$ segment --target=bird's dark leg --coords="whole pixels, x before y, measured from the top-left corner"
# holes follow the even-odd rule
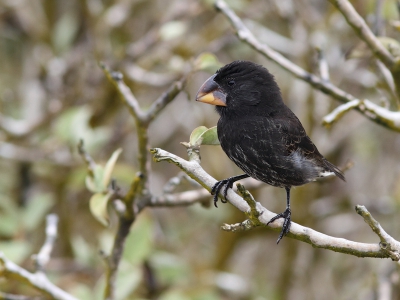
[[[277,243],[278,245],[283,236],[284,236],[290,231],[291,223],[291,218],[290,199],[290,187],[285,187],[285,188],[287,195],[287,206],[285,211],[284,212],[277,215],[270,220],[267,224],[268,225],[274,221],[280,218],[284,218],[284,221],[281,232],[278,238]]]
[[[242,174],[242,175],[235,176],[219,181],[212,187],[211,194],[214,195],[214,204],[216,208],[217,206],[218,196],[220,192],[224,185],[226,185],[223,192],[223,197],[226,198],[228,189],[233,187],[233,183],[237,181],[245,178],[250,177],[250,176],[246,174]],[[227,201],[221,198],[221,203],[226,203]]]

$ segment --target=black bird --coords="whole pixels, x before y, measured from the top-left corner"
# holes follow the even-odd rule
[[[300,121],[295,115],[283,102],[280,90],[272,74],[263,66],[247,61],[234,61],[220,69],[202,85],[196,97],[197,101],[216,105],[216,110],[220,116],[217,126],[218,137],[223,150],[232,161],[246,173],[219,181],[214,185],[211,192],[214,196],[214,203],[217,207],[218,196],[224,185],[223,196],[226,198],[228,188],[232,188],[234,182],[244,178],[251,177],[277,187],[285,188],[287,195],[287,206],[285,211],[272,218],[268,224],[280,218],[284,218],[283,227],[279,236],[277,243],[290,231],[291,221],[290,196],[290,190],[292,186],[299,186],[315,180],[320,177],[335,175],[345,181],[344,175],[338,168],[323,157],[306,133]]]

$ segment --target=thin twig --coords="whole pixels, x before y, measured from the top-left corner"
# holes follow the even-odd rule
[[[58,217],[56,214],[49,214],[46,218],[46,239],[38,254],[33,257],[34,263],[35,261],[36,270],[43,272],[46,265],[50,259],[50,255],[54,246],[57,237],[57,233]]]
[[[360,243],[340,238],[330,236],[292,222],[290,232],[287,236],[310,244],[314,247],[321,248],[361,257],[394,258],[393,253],[400,250],[400,242],[393,239],[386,239],[389,243],[385,248],[380,245],[383,243],[376,243],[372,244],[364,243]],[[151,149],[155,161],[166,161],[176,165],[205,188],[209,192],[217,181],[206,173],[198,163],[194,161],[187,161],[173,154],[159,148]],[[258,212],[262,212],[257,218],[257,223],[251,220],[254,224],[271,228],[276,231],[280,230],[283,224],[283,220],[278,220],[268,225],[266,225],[270,219],[277,214],[271,212],[257,202],[256,207]],[[241,197],[229,188],[227,195],[229,202],[241,211],[247,214],[251,213],[251,209],[248,203]]]
[[[361,101],[357,99],[346,103],[341,105],[337,107],[330,113],[323,118],[322,123],[325,126],[330,126],[344,116],[346,113],[360,105]]]
[[[34,258],[37,272],[31,273],[6,258],[4,254],[0,251],[0,277],[12,278],[29,285],[35,288],[54,299],[65,300],[76,300],[78,299],[69,294],[50,282],[43,270],[50,258],[50,254],[54,245],[57,234],[57,229],[58,217],[54,214],[47,215],[46,234],[46,239],[44,244],[38,254]]]
[[[324,54],[323,50],[320,48],[316,48],[317,54],[318,62],[320,77],[325,81],[330,81],[329,70],[329,66]]]
[[[115,236],[112,250],[110,255],[106,259],[107,264],[106,275],[106,285],[104,293],[104,300],[112,300],[115,298],[116,284],[117,274],[120,261],[122,257],[124,247],[126,239],[130,231],[130,228],[133,223],[135,219],[127,219],[124,217],[120,217],[118,225],[117,232]]]
[[[125,67],[125,71],[128,77],[130,77],[133,81],[147,85],[152,86],[158,87],[162,87],[171,83],[176,77],[176,75],[168,73],[162,74],[157,73],[148,71],[142,68],[137,65],[132,63]]]
[[[44,298],[40,296],[30,296],[18,295],[6,293],[0,292],[0,300],[43,300]]]
[[[390,95],[389,99],[390,107],[393,109],[397,109],[399,101],[398,97],[399,97],[396,93],[396,87],[394,81],[393,76],[389,69],[380,61],[376,59],[376,63],[377,67],[381,73],[385,84],[387,85],[387,89]]]
[[[144,115],[136,98],[133,94],[129,87],[124,83],[122,73],[110,70],[104,63],[100,63],[100,66],[106,75],[110,82],[112,82],[119,92],[124,103],[128,108],[133,117],[137,120],[143,120]]]
[[[78,147],[78,151],[82,158],[85,162],[86,163],[89,175],[93,178],[94,176],[94,171],[96,167],[96,164],[92,157],[88,154],[84,147],[84,141],[81,139],[78,144],[77,149]]]
[[[171,101],[175,99],[178,94],[185,88],[187,81],[191,74],[192,70],[191,70],[179,80],[174,82],[157,100],[153,102],[149,109],[146,113],[144,118],[148,124],[149,123],[152,122],[155,118]]]
[[[221,229],[225,231],[232,232],[239,232],[248,231],[254,228],[254,227],[258,227],[250,220],[248,219],[244,221],[239,223],[231,224],[226,224],[226,223],[221,226]]]
[[[380,246],[383,250],[389,254],[390,258],[394,261],[400,261],[400,253],[398,247],[393,247],[391,246],[399,244],[395,239],[388,234],[382,227],[372,216],[366,208],[367,207],[358,204],[355,208],[357,213],[362,216],[364,220],[370,227],[379,237],[381,241]]]

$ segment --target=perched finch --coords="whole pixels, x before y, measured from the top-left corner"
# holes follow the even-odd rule
[[[251,177],[276,187],[285,188],[287,195],[287,206],[285,211],[272,218],[268,224],[280,218],[284,219],[283,227],[279,236],[277,243],[290,231],[291,221],[290,196],[290,190],[292,186],[299,186],[315,180],[320,177],[335,175],[345,181],[343,173],[338,168],[323,157],[306,133],[300,121],[295,115],[283,102],[280,90],[271,73],[263,66],[247,61],[234,61],[219,70],[202,85],[196,97],[197,101],[211,104],[216,106],[216,110],[220,116],[217,126],[218,137],[222,148],[228,157],[246,173],[216,182],[211,192],[214,196],[215,206],[220,192],[224,185],[223,196],[226,197],[228,188],[232,188],[234,182],[247,177]]]

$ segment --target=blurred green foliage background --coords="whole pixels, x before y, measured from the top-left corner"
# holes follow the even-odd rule
[[[60,217],[59,236],[47,270],[50,279],[61,288],[81,299],[101,299],[104,286],[104,264],[99,250],[109,253],[115,231],[115,218],[106,229],[90,215],[88,202],[92,194],[85,187],[86,166],[75,149],[79,139],[84,139],[86,149],[97,162],[105,162],[118,147],[124,149],[112,174],[119,186],[126,191],[137,169],[137,142],[133,119],[98,65],[100,60],[121,73],[144,109],[148,107],[174,81],[183,75],[194,58],[206,51],[214,53],[223,64],[236,60],[251,60],[264,65],[275,75],[286,103],[297,115],[320,151],[331,161],[342,167],[350,160],[355,166],[346,172],[347,183],[331,180],[294,188],[292,199],[293,221],[327,234],[361,242],[378,242],[377,238],[354,210],[355,204],[364,204],[391,236],[399,237],[400,167],[400,135],[368,120],[356,112],[350,112],[331,128],[322,127],[321,121],[338,103],[293,77],[237,39],[227,20],[213,9],[213,1],[144,0],[40,0],[3,0],[0,5],[0,250],[11,260],[29,270],[33,268],[31,255],[38,252],[44,240],[45,215],[53,211]],[[240,222],[246,217],[228,204],[207,208],[197,204],[189,207],[145,209],[133,225],[124,252],[117,283],[117,299],[206,300],[229,299],[379,299],[389,285],[394,300],[399,298],[399,268],[390,260],[364,259],[313,248],[306,244],[286,238],[276,246],[277,233],[264,228],[242,233],[226,233],[219,229],[220,224]],[[365,98],[383,104],[388,95],[379,73],[368,52],[358,59],[346,57],[360,42],[342,16],[327,1],[307,0],[233,0],[228,2],[260,41],[264,42],[310,72],[318,73],[315,47],[322,48],[330,67],[331,81],[361,99]],[[190,77],[186,89],[160,115],[150,126],[150,147],[159,147],[186,158],[186,152],[179,142],[187,141],[192,130],[200,125],[215,126],[218,118],[212,107],[194,102],[195,92],[211,73],[199,72]],[[390,22],[399,18],[396,1],[352,0],[356,9],[378,33],[399,40],[400,34]],[[202,147],[202,166],[215,178],[220,179],[239,174],[240,170],[229,160],[218,146]],[[151,163],[150,191],[159,196],[168,180],[180,172],[175,166],[167,163]],[[255,198],[272,211],[279,212],[285,207],[284,190],[265,185],[252,192]],[[7,293],[37,295],[32,288],[8,278],[0,278],[0,290]],[[187,184],[181,190],[194,188]]]

